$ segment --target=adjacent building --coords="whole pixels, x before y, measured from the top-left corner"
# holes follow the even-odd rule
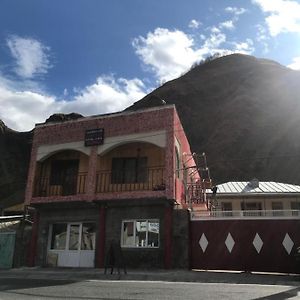
[[[247,182],[229,182],[218,185],[215,194],[211,192],[208,195],[210,202],[212,214],[217,214],[220,216],[238,216],[249,217],[253,216],[270,217],[285,217],[298,216],[300,207],[300,186],[284,183],[260,181],[256,179]]]
[[[76,119],[70,121],[39,124],[35,127],[25,202],[27,206],[35,212],[29,259],[29,265],[75,267],[103,267],[111,244],[119,245],[124,263],[130,267],[152,267],[156,268],[189,267],[189,238],[188,234],[189,222],[188,208],[191,201],[205,207],[203,191],[200,178],[195,166],[195,162],[174,105],[163,105],[158,107],[131,112],[130,111]]]

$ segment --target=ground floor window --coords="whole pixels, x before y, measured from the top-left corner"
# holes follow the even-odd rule
[[[139,247],[148,248],[159,248],[159,220],[123,220],[122,223],[121,246],[124,247],[132,247],[141,248]]]
[[[50,249],[53,250],[95,250],[96,230],[95,223],[56,223],[51,225],[50,230]]]

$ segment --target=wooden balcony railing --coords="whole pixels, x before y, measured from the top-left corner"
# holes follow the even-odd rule
[[[161,190],[165,190],[165,181],[164,177],[165,169],[164,167],[149,167],[151,168],[144,169],[138,174],[133,174],[121,172],[109,171],[101,171],[97,172],[96,183],[96,193],[119,192],[132,191]]]
[[[78,173],[78,175],[56,176],[58,177],[41,177],[36,180],[35,184],[34,193],[33,192],[34,197],[63,196],[81,194],[85,193],[85,189],[87,173]]]

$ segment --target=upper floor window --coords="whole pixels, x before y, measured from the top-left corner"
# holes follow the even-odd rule
[[[299,212],[298,212],[300,209],[300,202],[294,201],[293,200],[290,204],[291,206],[291,210],[293,210],[292,213],[293,216],[299,216]]]
[[[275,216],[282,216],[283,214],[283,203],[278,201],[279,202],[272,202],[272,207],[274,217]]]
[[[111,183],[142,183],[148,181],[147,166],[147,157],[132,157],[128,158],[112,158],[112,172]]]
[[[262,214],[261,209],[262,211],[262,203],[260,202],[242,202],[241,205],[241,207],[244,212],[243,211],[244,216],[261,216]]]
[[[226,216],[232,216],[232,203],[230,202],[221,202],[221,207],[222,211],[224,211],[223,215]]]

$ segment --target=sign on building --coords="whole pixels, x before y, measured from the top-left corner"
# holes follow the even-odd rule
[[[98,145],[102,145],[104,141],[104,128],[98,128],[96,129],[92,129],[86,130],[85,135],[85,146],[91,146]]]

